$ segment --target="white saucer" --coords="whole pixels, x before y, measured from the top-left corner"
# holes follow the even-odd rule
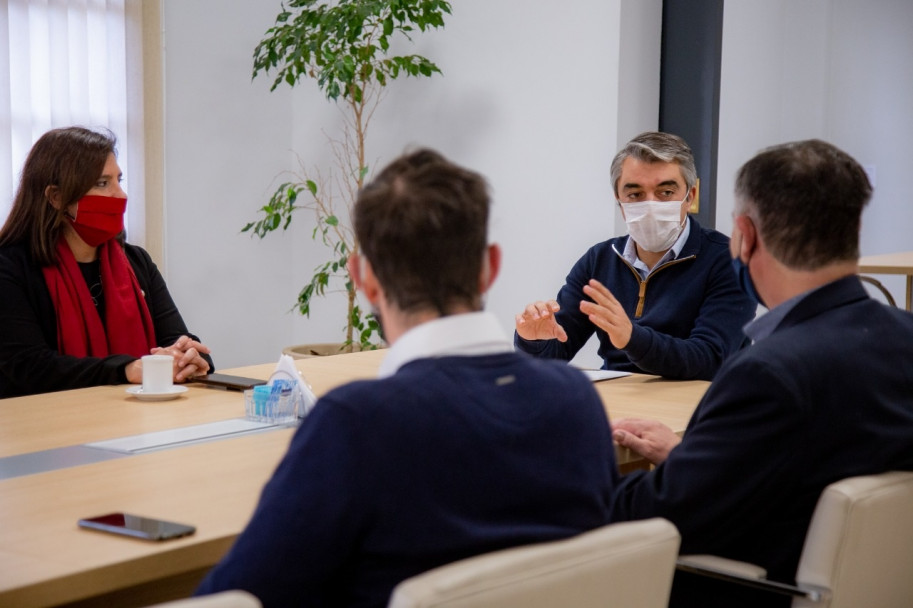
[[[144,393],[141,385],[128,387],[125,391],[141,400],[146,401],[160,401],[173,399],[177,397],[188,390],[187,386],[174,385],[166,391],[153,393]]]

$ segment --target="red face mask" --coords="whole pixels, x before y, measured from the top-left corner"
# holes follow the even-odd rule
[[[91,247],[96,247],[120,234],[124,229],[123,217],[128,199],[95,195],[86,195],[77,202],[77,208],[75,216],[67,216],[73,228],[83,241]]]

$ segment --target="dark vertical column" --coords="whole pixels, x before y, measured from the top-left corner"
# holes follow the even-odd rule
[[[705,227],[715,227],[718,132],[723,14],[723,0],[664,0],[663,7],[659,129],[682,136],[689,144],[694,154],[700,181],[700,208],[695,218]]]

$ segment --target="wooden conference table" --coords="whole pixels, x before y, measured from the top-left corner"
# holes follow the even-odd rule
[[[909,311],[913,310],[913,251],[866,256],[859,259],[859,272],[863,274],[883,274],[906,275],[905,308]]]
[[[111,386],[0,400],[0,606],[7,608],[42,606],[140,606],[188,595],[203,575],[224,554],[249,519],[262,488],[286,449],[294,429],[283,428],[107,459],[73,466],[71,451],[105,452],[84,447],[87,443],[244,417],[242,393],[189,385],[189,390],[174,401],[143,402],[125,393],[126,386]],[[636,375],[596,383],[611,418],[634,416],[657,419],[681,432],[709,383],[700,381],[677,382]],[[78,529],[77,519],[119,511],[196,525],[193,536],[162,542],[149,542]],[[384,351],[297,360],[296,364],[318,395],[346,381],[374,377]],[[37,472],[2,475],[4,464],[18,460],[34,461],[36,455],[44,457]],[[222,371],[264,379],[270,376],[274,363]],[[631,463],[631,455],[619,451],[620,462]]]

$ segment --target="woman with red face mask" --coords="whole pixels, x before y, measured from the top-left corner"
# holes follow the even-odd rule
[[[120,186],[121,173],[115,155],[115,139],[112,134],[74,127],[49,131],[35,143],[26,161],[11,212],[0,232],[0,398],[105,384],[138,383],[142,381],[141,357],[147,354],[173,354],[175,383],[213,370],[210,349],[189,333],[160,273],[145,250],[122,242],[123,220],[128,198]]]

